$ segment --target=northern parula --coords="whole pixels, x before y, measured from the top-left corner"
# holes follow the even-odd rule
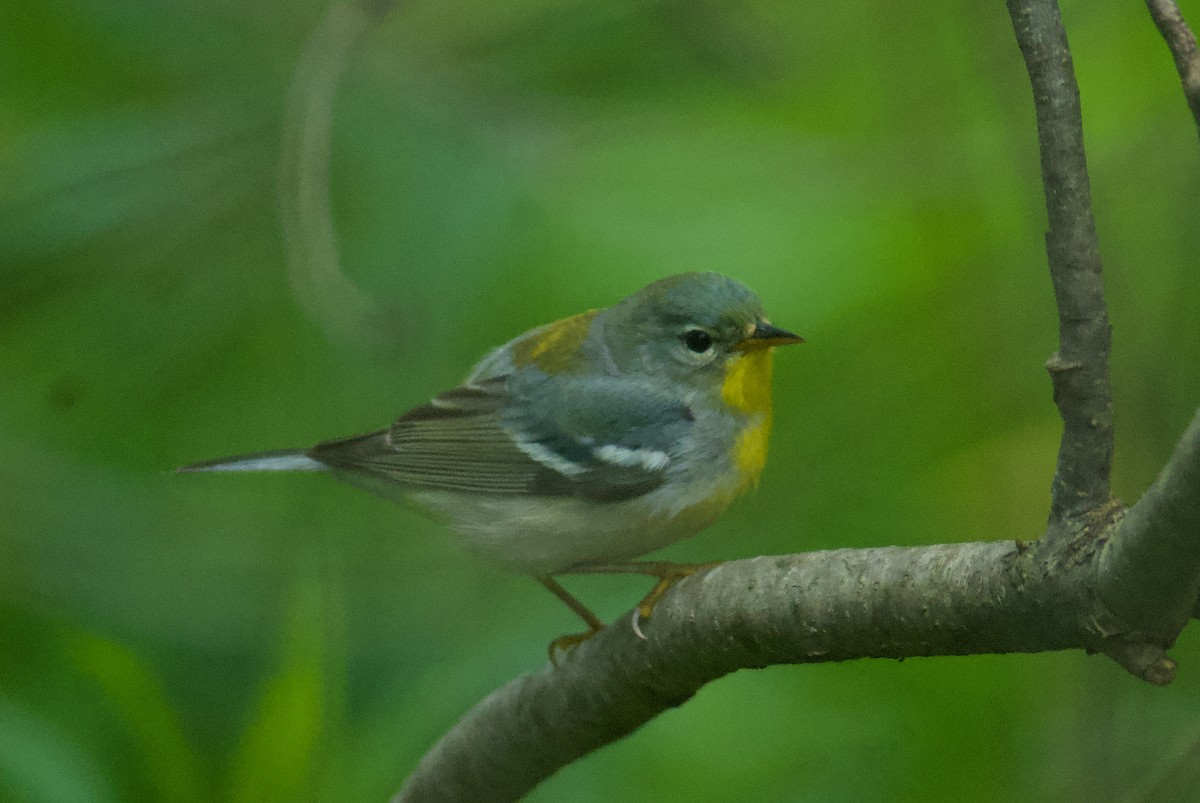
[[[756,482],[765,464],[771,420],[772,348],[804,340],[769,323],[757,296],[742,283],[715,273],[686,273],[656,281],[606,309],[593,310],[530,330],[484,356],[461,384],[404,413],[391,427],[310,447],[255,453],[192,464],[179,471],[328,471],[339,479],[414,505],[446,523],[472,552],[514,571],[535,576],[586,621],[592,632],[604,625],[552,578],[557,574],[620,571],[658,575],[660,582],[634,613],[648,617],[654,601],[688,567],[630,560],[692,535],[712,523],[736,497]]]

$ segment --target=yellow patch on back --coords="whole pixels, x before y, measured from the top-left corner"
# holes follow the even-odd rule
[[[588,334],[592,320],[599,310],[590,310],[583,313],[557,321],[539,328],[513,345],[513,362],[518,368],[533,364],[547,373],[553,374],[567,372],[578,367],[582,361],[580,349]]]
[[[728,405],[751,419],[737,437],[733,449],[733,458],[742,478],[742,488],[756,483],[765,465],[771,424],[772,349],[763,349],[745,353],[733,358],[728,365],[722,388],[722,399]]]

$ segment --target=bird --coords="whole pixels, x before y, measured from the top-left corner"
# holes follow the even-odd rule
[[[692,535],[713,523],[739,495],[756,485],[765,465],[772,420],[772,359],[774,347],[802,343],[805,339],[771,323],[758,296],[746,284],[714,272],[688,272],[657,280],[605,309],[594,309],[529,330],[485,355],[458,385],[405,412],[387,428],[322,442],[312,447],[255,452],[194,463],[176,469],[185,472],[318,471],[420,510],[447,525],[468,551],[499,567],[535,578],[581,617],[589,630],[551,643],[551,657],[600,631],[605,623],[554,578],[566,574],[627,572],[655,576],[659,582],[634,609],[632,627],[638,638],[660,596],[681,578],[712,565],[633,560]]]

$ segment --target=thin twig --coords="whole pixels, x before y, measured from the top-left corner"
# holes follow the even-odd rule
[[[1171,51],[1181,81],[1184,94],[1197,126],[1200,135],[1200,50],[1195,36],[1184,19],[1175,0],[1146,0],[1151,16]]]
[[[1105,304],[1100,255],[1092,210],[1090,186],[1084,149],[1079,94],[1066,37],[1056,0],[1008,0],[1007,5],[1031,82],[1036,113],[1043,182],[1048,214],[1046,246],[1059,317],[1059,347],[1046,364],[1054,385],[1054,395],[1064,427],[1052,489],[1051,522],[1059,522],[1099,508],[1108,503],[1113,437],[1113,417],[1108,363],[1111,335]]]

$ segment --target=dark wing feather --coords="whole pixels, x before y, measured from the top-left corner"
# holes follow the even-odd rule
[[[310,457],[338,469],[371,475],[403,486],[469,492],[501,494],[529,493],[543,466],[520,450],[502,424],[501,409],[505,396],[502,381],[492,380],[485,383],[457,387],[406,413],[388,429],[364,435],[321,443],[308,452]]]
[[[608,377],[602,381],[559,377],[550,383],[541,379],[513,381],[503,376],[461,385],[404,414],[390,429],[320,444],[307,453],[314,459],[351,474],[407,487],[491,494],[529,494],[543,496],[575,496],[610,502],[635,497],[663,484],[665,467],[607,460],[602,445],[666,452],[692,420],[686,406],[670,402],[641,384]]]

